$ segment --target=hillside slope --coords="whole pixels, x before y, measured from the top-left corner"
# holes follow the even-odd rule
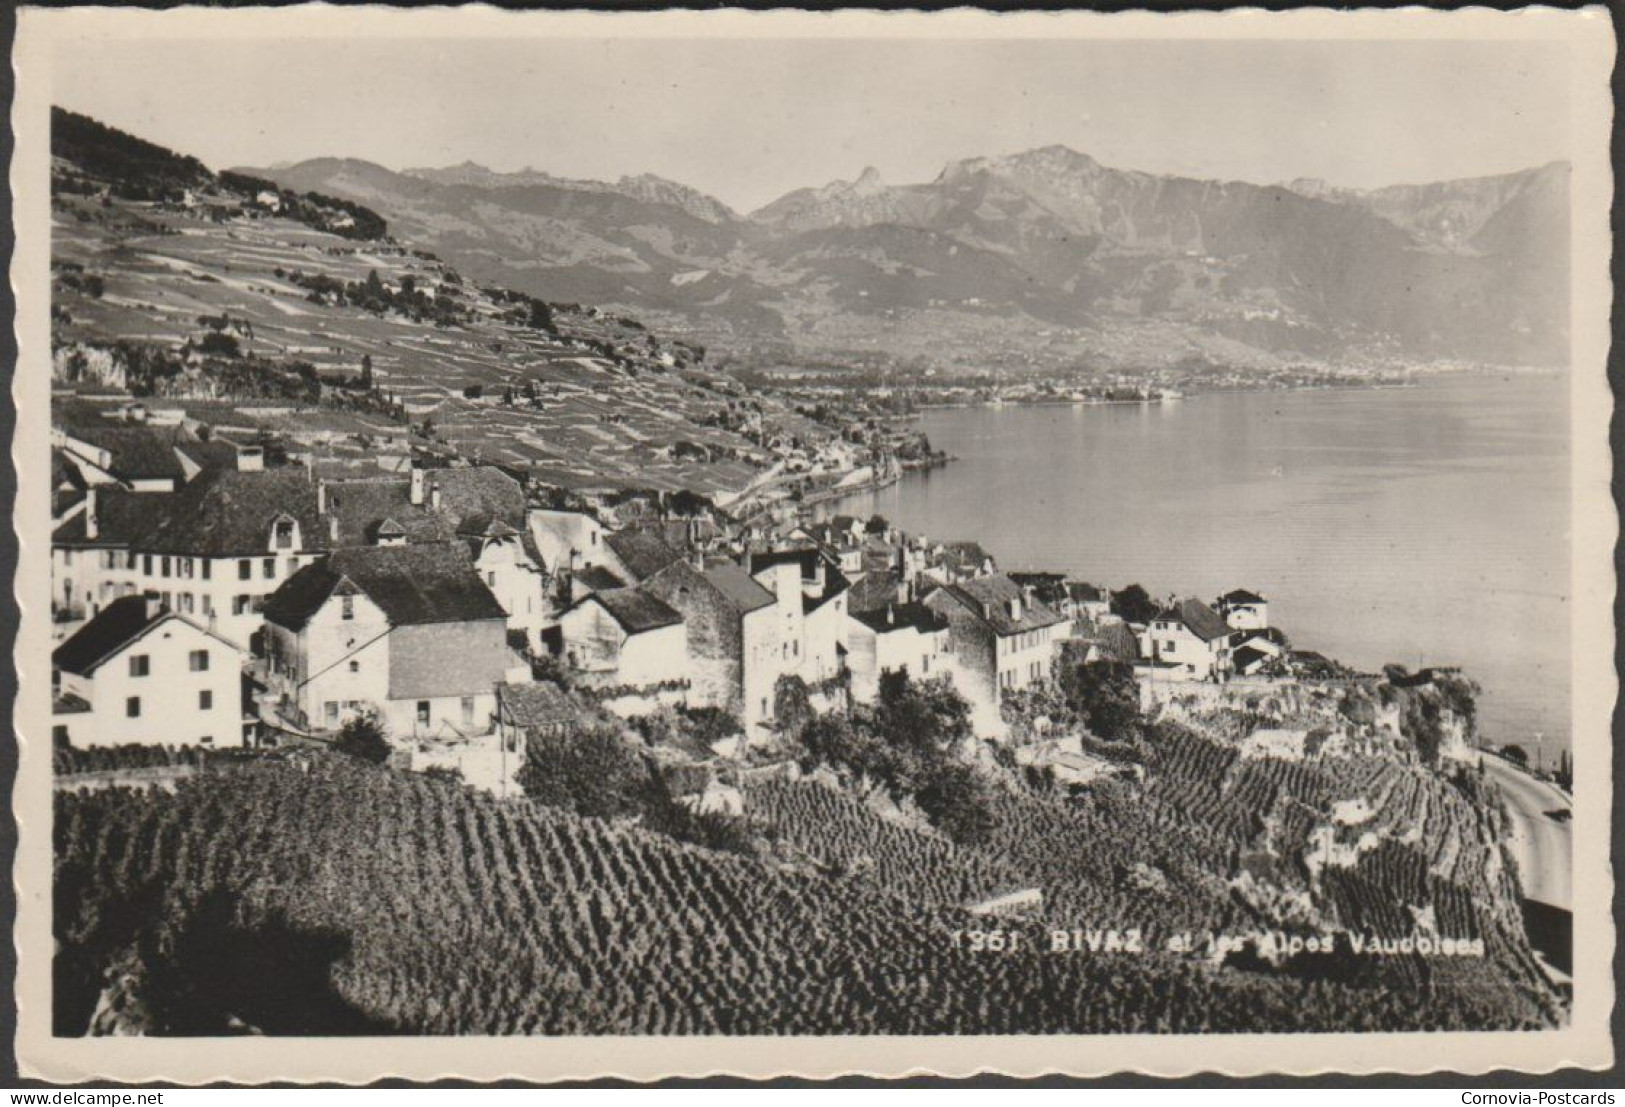
[[[565,487],[610,486],[731,494],[749,485],[768,461],[766,452],[744,435],[736,385],[706,367],[700,349],[654,335],[638,320],[573,303],[550,302],[477,281],[435,255],[416,247],[396,222],[387,227],[364,203],[307,190],[262,194],[252,177],[213,174],[194,161],[60,112],[53,136],[53,342],[58,389],[92,395],[113,390],[240,409],[297,404],[375,436],[410,437],[416,445],[525,470]],[[825,434],[767,399],[751,412],[769,429]]]

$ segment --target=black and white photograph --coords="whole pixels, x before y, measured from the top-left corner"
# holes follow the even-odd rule
[[[456,1040],[645,1042],[676,1061],[581,1061],[592,1072],[747,1071],[707,1041],[823,1041],[822,1072],[965,1063],[992,1039],[1019,1040],[1031,1071],[1178,1070],[1227,1040],[1252,1042],[1251,1071],[1609,1064],[1608,718],[1614,700],[1607,378],[1607,76],[1614,44],[1607,14],[1375,13],[1196,24],[936,15],[421,13],[293,10],[22,14],[18,128],[18,419],[22,861],[25,1040],[93,1075],[234,1079],[238,1056],[309,1058],[308,1076],[479,1075]],[[257,1053],[288,1037],[314,1052]]]

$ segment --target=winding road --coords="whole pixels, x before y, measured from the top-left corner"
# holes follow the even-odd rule
[[[1508,847],[1516,861],[1525,898],[1550,907],[1572,911],[1572,799],[1549,783],[1537,779],[1499,757],[1485,754],[1482,759],[1487,772],[1500,788],[1505,797],[1512,824],[1512,837]],[[1560,821],[1547,813],[1555,811],[1571,812],[1570,816]]]

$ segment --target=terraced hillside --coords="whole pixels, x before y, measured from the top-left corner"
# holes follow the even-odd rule
[[[244,417],[286,418],[287,408],[364,416],[374,431],[410,433],[479,460],[527,468],[560,485],[683,489],[729,497],[744,489],[771,459],[758,443],[778,432],[819,437],[829,433],[768,400],[746,399],[731,381],[705,368],[702,350],[654,336],[635,320],[474,284],[437,258],[387,237],[357,237],[367,209],[228,174],[218,177],[196,163],[127,137],[83,142],[91,121],[58,112],[53,196],[53,332],[57,388],[81,394],[127,393],[160,397],[170,405],[221,401]]]
[[[1159,865],[1156,835],[1120,854],[1123,838],[1090,851],[1098,823],[1053,804],[1011,827],[1032,840],[1010,871],[969,863],[950,849],[884,830],[880,879],[713,852],[640,830],[521,803],[502,803],[443,782],[381,770],[336,756],[316,756],[308,767],[270,762],[188,778],[172,793],[111,789],[56,797],[56,1032],[214,1034],[226,1028],[274,1033],[963,1033],[1289,1030],[1534,1027],[1557,1017],[1532,970],[1500,949],[1489,960],[1405,957],[1215,960],[1154,950],[1052,952],[1044,923],[979,918],[958,906],[958,897],[998,888],[1045,854],[1068,859],[1044,879],[1087,904],[1109,894],[1152,902],[1113,868],[1139,858]],[[816,793],[783,793],[777,802],[780,826],[811,817],[836,842],[875,832],[858,809],[820,803]],[[1017,936],[1001,951],[971,949],[967,931],[998,926]],[[1193,906],[1219,895],[1172,871],[1172,892]],[[1074,913],[1076,927],[1111,925]],[[295,977],[275,966],[310,966]]]

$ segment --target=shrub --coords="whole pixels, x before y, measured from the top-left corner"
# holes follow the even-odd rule
[[[334,743],[335,749],[350,756],[375,764],[381,764],[389,758],[392,749],[387,739],[384,725],[375,712],[369,711],[348,719],[344,722]]]

